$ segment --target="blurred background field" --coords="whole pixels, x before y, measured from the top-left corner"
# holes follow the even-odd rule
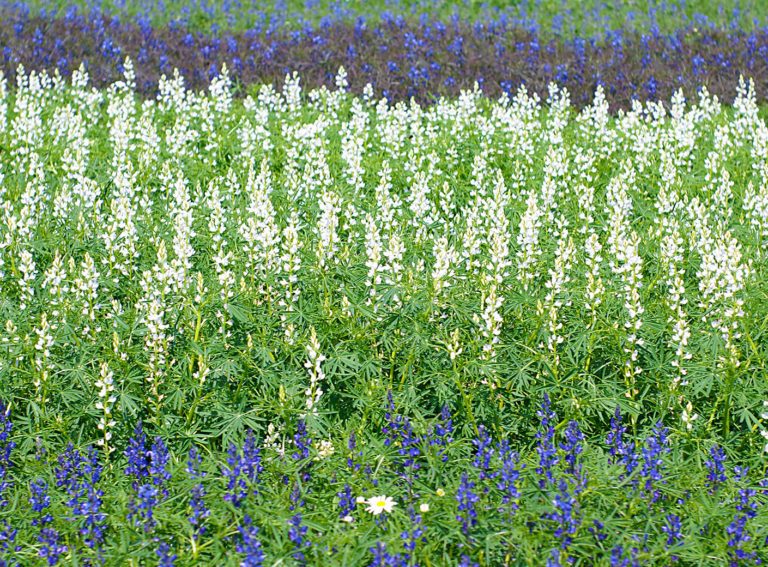
[[[449,2],[445,0],[413,2],[374,0],[362,2],[316,0],[288,0],[264,2],[182,2],[178,1],[146,2],[68,2],[35,0],[27,3],[32,12],[43,9],[50,15],[60,17],[75,6],[83,13],[100,12],[133,19],[146,18],[156,27],[174,22],[194,32],[226,31],[243,32],[254,26],[299,29],[306,25],[317,25],[341,20],[351,22],[361,17],[373,22],[400,17],[410,21],[439,20],[446,22],[455,19],[483,22],[504,20],[540,31],[544,38],[556,37],[571,38],[577,36],[588,39],[603,37],[606,32],[619,29],[630,31],[670,33],[683,27],[714,28],[749,32],[767,25],[768,4],[757,0],[712,2],[707,0],[624,0],[529,0],[504,2],[499,0],[488,2],[467,1]]]

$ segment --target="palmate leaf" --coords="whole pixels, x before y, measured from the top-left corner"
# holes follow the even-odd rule
[[[236,360],[228,358],[220,359],[211,362],[211,366],[212,370],[211,375],[211,380],[217,380],[223,378],[230,380],[237,376],[241,371],[240,364]]]
[[[237,321],[241,323],[247,323],[251,321],[250,313],[245,307],[232,302],[227,303],[227,310],[230,315]]]
[[[122,416],[133,421],[137,420],[141,415],[144,401],[126,390],[117,390],[117,402],[116,404]]]
[[[214,425],[212,428],[205,430],[206,437],[212,440],[220,441],[222,447],[227,448],[230,442],[239,442],[244,436],[247,429],[256,430],[260,430],[260,424],[257,420],[258,410],[250,410],[245,413],[243,406],[238,411],[234,411],[230,408],[219,406],[219,416],[214,417]]]

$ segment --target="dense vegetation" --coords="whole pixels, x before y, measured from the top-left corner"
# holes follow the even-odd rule
[[[329,24],[307,12],[314,35],[360,42],[376,80],[359,74],[364,59],[324,60],[321,74],[305,66],[315,36],[298,34],[286,21],[257,37],[282,46],[269,86],[255,73],[247,82],[222,43],[228,28],[191,30],[191,22],[163,22],[134,6],[104,6],[124,20],[95,12],[2,6],[14,25],[0,28],[7,75],[0,75],[0,565],[612,565],[756,565],[768,560],[768,325],[766,229],[768,222],[768,125],[759,103],[765,95],[763,29],[743,25],[741,11],[728,32],[714,14],[705,33],[681,17],[696,6],[659,7],[659,29],[613,28],[587,45],[565,32],[537,51],[539,68],[581,48],[583,69],[618,69],[633,60],[638,74],[687,66],[671,38],[702,43],[710,70],[699,84],[669,75],[652,95],[627,76],[606,82],[540,73],[529,87],[520,86],[517,60],[480,82],[485,34],[525,38],[524,53],[558,26],[545,3],[530,7],[549,32],[517,22],[496,29],[503,12],[468,4],[443,25],[401,5],[399,16],[371,15],[366,28],[345,12]],[[465,38],[449,92],[409,81],[372,54],[384,44],[413,70],[418,57],[456,57],[455,38]],[[150,59],[141,60],[142,41],[177,38],[176,47],[157,43]],[[58,41],[70,59],[61,64],[51,58]],[[759,80],[740,79],[738,61]]]

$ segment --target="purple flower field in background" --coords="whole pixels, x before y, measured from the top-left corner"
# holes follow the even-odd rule
[[[122,78],[123,62],[130,56],[136,69],[137,91],[144,96],[155,97],[159,77],[178,69],[192,89],[204,89],[225,63],[240,95],[246,94],[248,86],[269,83],[281,86],[287,73],[297,71],[305,88],[332,87],[339,67],[346,68],[350,90],[359,94],[369,82],[377,95],[395,101],[411,99],[426,104],[441,96],[455,96],[477,83],[487,96],[498,97],[504,92],[513,95],[522,84],[545,99],[549,82],[555,82],[567,88],[577,109],[591,103],[597,85],[603,84],[611,109],[628,108],[633,100],[668,100],[679,88],[691,99],[701,86],[729,103],[740,74],[754,79],[758,102],[768,99],[768,27],[749,32],[716,28],[702,21],[671,33],[608,30],[601,38],[545,39],[534,25],[526,27],[506,18],[477,23],[456,18],[448,22],[422,19],[419,23],[386,14],[378,21],[330,20],[296,29],[258,27],[242,33],[195,34],[175,23],[153,29],[146,18],[128,22],[95,11],[86,16],[71,8],[56,18],[7,6],[0,13],[4,26],[0,27],[0,70],[11,77],[19,64],[29,70],[57,70],[66,78],[84,62],[94,85],[102,88]]]

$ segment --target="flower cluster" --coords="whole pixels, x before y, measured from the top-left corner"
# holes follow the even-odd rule
[[[231,502],[234,507],[239,507],[251,493],[254,497],[258,497],[258,485],[259,475],[263,470],[261,459],[260,450],[256,443],[255,435],[249,431],[244,444],[240,452],[235,444],[230,442],[226,460],[227,466],[222,466],[222,473],[227,482],[224,500]]]

